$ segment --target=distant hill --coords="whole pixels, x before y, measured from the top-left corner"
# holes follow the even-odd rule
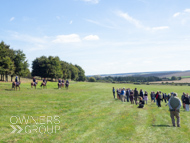
[[[167,78],[174,76],[180,77],[181,76],[190,76],[190,70],[186,71],[163,71],[149,72],[145,72],[129,73],[124,73],[112,74],[108,74],[94,75],[90,75],[87,77],[94,76],[98,76],[105,77],[109,76],[113,77],[130,76],[140,76],[145,77],[154,76],[162,78],[166,77]]]

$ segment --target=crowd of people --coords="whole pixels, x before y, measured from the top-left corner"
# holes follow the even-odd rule
[[[167,94],[160,91],[154,92],[153,90],[150,94],[151,103],[152,102],[156,102],[157,106],[160,107],[161,107],[161,103],[164,102],[166,106],[168,105],[169,107],[170,115],[172,122],[172,123],[175,128],[175,121],[174,117],[178,118],[177,119],[177,126],[180,127],[180,118],[179,116],[180,108],[183,102],[183,109],[184,107],[185,111],[189,111],[190,97],[188,93],[183,93],[182,97],[181,95],[181,100],[177,97],[177,93],[172,92],[168,94]],[[128,89],[123,88],[115,89],[114,86],[112,90],[114,98],[116,98],[122,101],[123,102],[131,102],[131,104],[138,104],[138,108],[144,108],[145,104],[148,104],[148,92],[141,89],[138,91],[136,87],[133,91],[133,89],[127,88]]]
[[[143,103],[146,104],[148,103],[148,93],[147,91],[143,91],[141,88],[139,92],[136,87],[134,90],[129,88],[126,89],[124,88],[121,89],[121,88],[115,90],[114,86],[113,88],[113,95],[115,99],[115,93],[117,93],[117,98],[121,100],[123,102],[131,102],[131,104],[134,104],[135,102],[136,106],[139,102],[137,102],[143,100]],[[161,101],[164,101],[166,103],[168,102],[171,96],[169,95],[171,94],[162,93],[161,91],[153,92],[153,90],[150,94],[151,103],[152,102],[157,102],[155,103],[159,106],[157,107],[161,107]],[[140,107],[142,108],[145,107],[141,105]]]

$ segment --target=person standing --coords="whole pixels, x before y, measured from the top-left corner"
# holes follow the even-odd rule
[[[144,101],[146,102],[146,105],[148,100],[148,95],[147,91],[145,91],[144,97]]]
[[[118,91],[119,99],[120,101],[121,99],[121,91],[120,87]]]
[[[117,99],[119,99],[119,89],[116,90],[117,94]]]
[[[165,93],[163,97],[165,102],[166,104],[167,102],[167,94]]]
[[[158,107],[161,107],[161,102],[160,104],[161,97],[161,93],[159,92],[156,93],[156,98]]]
[[[126,92],[127,100],[127,102],[129,102],[130,92],[130,88],[128,88]]]
[[[130,98],[131,104],[134,104],[134,91],[132,90],[130,90]]]
[[[170,118],[171,116],[172,123],[174,127],[176,126],[175,123],[175,118],[174,117],[178,118],[177,119],[177,127],[180,127],[180,116],[179,111],[180,113],[181,102],[179,98],[177,97],[177,93],[173,93],[173,96],[170,97],[168,104],[170,113]]]
[[[137,105],[138,92],[137,88],[135,88],[134,92],[134,96],[135,104]]]
[[[115,90],[114,86],[112,90],[114,98],[115,100]]]
[[[121,96],[121,101],[124,102],[125,102],[125,89],[124,87],[121,91],[121,92],[120,96],[121,94],[120,98]]]
[[[167,98],[168,102],[170,98],[171,97],[169,92]]]
[[[143,98],[144,95],[142,89],[140,89],[140,96]]]
[[[185,108],[186,111],[189,111],[189,103],[190,105],[189,98],[188,93],[187,93],[184,98]]]
[[[151,94],[151,102],[154,101],[155,103],[155,92],[152,91]]]
[[[184,101],[185,95],[184,91],[182,97],[181,95],[181,100],[183,104],[183,108],[185,109],[185,104]]]

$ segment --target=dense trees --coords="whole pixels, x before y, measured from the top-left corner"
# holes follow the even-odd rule
[[[83,69],[80,66],[67,63],[68,62],[62,61],[58,58],[60,57],[54,57],[50,56],[48,57],[42,56],[40,57],[35,59],[32,63],[32,76],[38,76],[47,78],[51,78],[53,81],[54,77],[56,79],[61,78],[66,79],[70,79],[78,81],[85,81],[85,73]]]
[[[57,57],[49,56],[50,57],[41,56],[40,58],[36,58],[32,63],[32,76],[36,76],[49,78],[54,79],[62,78],[66,79],[70,79],[78,81],[85,81],[86,77],[85,78],[85,73],[83,69],[80,66],[71,64],[64,61],[61,61],[59,57],[55,56]],[[24,77],[31,77],[30,71],[28,68],[29,66],[24,53],[20,50],[16,50],[10,49],[10,46],[5,44],[3,41],[0,44],[0,80],[7,81],[8,81],[8,75],[12,76],[11,77],[11,81],[12,81],[12,77],[17,75],[19,77],[19,81],[21,76]]]
[[[157,81],[161,81],[162,79],[158,77],[150,76],[150,77],[134,76],[117,77],[110,77],[112,76],[105,77],[95,76],[93,77],[97,80],[95,81],[106,82],[148,82]],[[90,79],[89,77],[89,79],[88,82]]]
[[[11,82],[12,80],[13,75],[18,75],[20,80],[20,76],[25,76],[30,72],[28,68],[28,64],[24,53],[22,51],[18,50],[16,50],[10,49],[10,46],[5,44],[3,41],[0,44],[0,70],[1,80],[9,81],[8,80],[8,75],[12,76],[11,77]],[[5,80],[4,78],[5,76]]]

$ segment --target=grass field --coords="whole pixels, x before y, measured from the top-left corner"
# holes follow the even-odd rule
[[[128,102],[123,103],[119,100],[113,99],[112,92],[112,87],[119,88],[126,87],[141,89],[148,91],[148,92],[160,90],[167,93],[172,92],[177,92],[179,96],[184,92],[189,92],[189,86],[142,85],[118,84],[71,82],[69,90],[63,89],[57,90],[57,83],[49,81],[47,89],[41,89],[38,84],[37,89],[30,89],[30,82],[21,84],[21,91],[10,91],[11,86],[10,83],[6,83],[0,82],[0,142],[42,142],[46,143],[51,142],[101,142],[131,142],[133,143],[138,142],[155,143],[153,142],[168,143],[183,143],[190,142],[189,132],[190,134],[190,112],[185,112],[181,107],[181,128],[172,127],[171,120],[169,114],[168,108],[163,101],[162,103],[162,107],[158,108],[154,103],[150,103],[150,97],[148,103],[144,109],[138,109],[136,105],[132,105]],[[14,126],[19,125],[23,130],[19,134],[17,130],[14,134],[11,125]],[[25,117],[33,118],[30,123],[18,120],[16,119],[22,118]],[[46,126],[53,127],[53,132],[47,132]],[[47,123],[47,118],[53,121]]]
[[[190,78],[190,76],[182,76],[182,78]]]

